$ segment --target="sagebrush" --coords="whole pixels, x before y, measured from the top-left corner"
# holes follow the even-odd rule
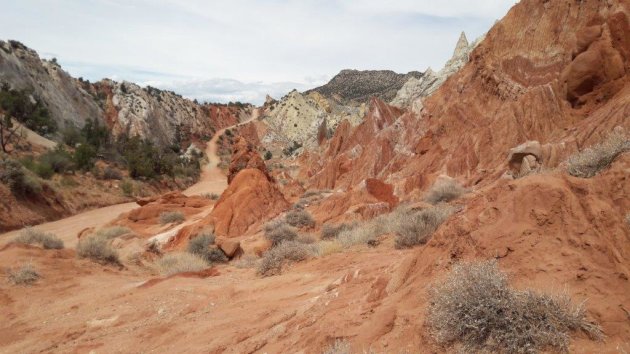
[[[209,263],[223,262],[227,262],[228,258],[222,250],[216,247],[211,247],[215,241],[215,237],[212,233],[204,232],[189,241],[187,250],[188,252],[197,256],[203,259]]]
[[[392,231],[396,234],[395,244],[396,248],[407,248],[426,243],[439,226],[452,214],[453,208],[446,206],[437,206],[416,211],[411,210],[392,221],[390,227]]]
[[[271,222],[267,224],[265,228],[265,237],[272,243],[272,247],[278,246],[280,244],[285,241],[291,241],[295,240],[298,236],[296,230],[292,227],[284,223]]]
[[[499,270],[495,260],[483,262],[457,264],[445,279],[431,286],[429,293],[430,298],[427,316],[427,323],[435,340],[440,344],[448,347],[459,346],[462,352],[534,353],[551,349],[567,353],[571,332],[581,330],[593,338],[602,338],[602,332],[599,326],[585,320],[586,312],[582,304],[574,307],[567,295],[554,295],[542,294],[529,290],[520,291],[509,287],[506,274]]]
[[[14,239],[14,242],[24,244],[37,244],[41,245],[45,249],[60,249],[64,248],[64,242],[55,235],[51,233],[43,232],[33,228],[27,228],[20,232],[19,236]]]
[[[302,261],[308,258],[311,254],[309,246],[295,241],[285,241],[265,253],[258,267],[258,273],[263,276],[269,276],[279,274],[286,263]]]

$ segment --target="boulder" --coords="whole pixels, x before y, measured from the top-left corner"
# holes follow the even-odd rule
[[[223,238],[219,238],[216,242],[219,249],[220,249],[225,253],[227,257],[231,259],[238,255],[238,254],[243,252],[242,251],[239,241],[228,239]]]
[[[542,163],[543,150],[541,144],[537,141],[528,141],[510,150],[508,157],[508,164],[513,176],[524,175],[539,167]]]

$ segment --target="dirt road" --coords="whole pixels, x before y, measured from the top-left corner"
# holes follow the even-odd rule
[[[136,203],[132,202],[105,207],[88,211],[59,220],[38,225],[36,229],[55,234],[64,241],[66,247],[75,247],[77,239],[76,236],[78,232],[86,228],[93,227],[98,228],[108,223],[122,213],[130,211],[138,206]],[[227,178],[217,166],[219,159],[217,155],[217,141],[219,137],[225,130],[234,128],[250,122],[258,117],[260,113],[258,109],[254,109],[250,118],[243,122],[217,131],[207,145],[206,152],[209,161],[207,165],[203,167],[201,176],[199,181],[184,192],[187,195],[194,195],[206,193],[214,193],[221,194],[227,186]],[[19,234],[20,230],[16,230],[0,235],[0,246],[7,243]]]

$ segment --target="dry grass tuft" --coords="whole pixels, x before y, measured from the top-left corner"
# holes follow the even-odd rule
[[[630,151],[630,139],[622,132],[618,131],[614,131],[601,143],[593,146],[577,153],[568,158],[566,162],[567,166],[567,172],[574,177],[589,178],[594,176],[601,171],[605,169],[622,153]]]
[[[118,253],[109,243],[108,239],[104,237],[94,236],[88,236],[88,237],[81,239],[78,243],[76,248],[77,256],[81,258],[88,258],[99,263],[106,264],[120,265],[121,264]]]
[[[264,254],[263,258],[258,268],[258,273],[263,276],[268,276],[280,274],[283,266],[286,263],[302,261],[308,258],[311,255],[310,246],[294,241],[285,241]]]
[[[601,339],[603,335],[599,326],[586,321],[584,305],[573,306],[568,296],[539,294],[530,290],[522,291],[514,290],[509,287],[506,274],[500,271],[495,260],[477,263],[464,263],[456,265],[446,279],[432,286],[429,291],[430,301],[427,317],[427,322],[437,342],[448,347],[462,346],[461,351],[470,352],[532,353],[552,349],[567,353],[570,338],[569,333],[573,331],[582,330],[595,339]]]
[[[233,262],[232,263],[235,267],[243,269],[244,268],[257,268],[261,262],[261,258],[251,255],[246,255]]]
[[[300,228],[307,227],[315,227],[315,221],[309,212],[305,210],[292,210],[286,214],[285,219],[286,223],[292,226]]]
[[[341,252],[343,250],[343,246],[340,242],[336,240],[330,241],[321,241],[315,244],[314,245],[313,254],[318,257],[322,257]]]
[[[158,260],[156,264],[160,273],[166,276],[184,272],[197,272],[208,268],[207,262],[199,256],[189,253],[172,253],[166,255]]]
[[[35,269],[31,264],[27,263],[16,269],[10,269],[8,273],[8,278],[9,282],[15,285],[30,285],[37,281],[40,277],[39,273]]]
[[[426,243],[439,226],[451,215],[454,209],[447,206],[438,206],[430,208],[424,209],[418,211],[408,211],[403,215],[399,214],[399,217],[391,219],[390,229],[396,234],[395,244],[396,248],[407,248]]]
[[[39,244],[45,249],[61,249],[65,247],[63,241],[53,234],[44,232],[31,228],[25,228],[20,234],[19,236],[14,239],[14,242],[24,244]]]
[[[179,224],[185,220],[185,218],[184,214],[178,211],[173,211],[169,212],[162,212],[159,216],[159,220],[162,225],[166,224],[173,223]]]
[[[439,179],[433,184],[427,193],[424,200],[433,205],[444,202],[449,202],[453,200],[457,199],[461,196],[466,193],[466,189],[454,179]]]

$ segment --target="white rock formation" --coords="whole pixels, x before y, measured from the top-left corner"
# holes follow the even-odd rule
[[[470,45],[463,31],[456,45],[452,58],[448,60],[443,69],[436,73],[429,67],[422,78],[410,78],[398,92],[391,104],[400,108],[406,108],[411,107],[414,112],[418,112],[423,108],[422,99],[429,96],[434,92],[452,75],[458,71],[468,62],[470,53],[481,40],[477,40],[473,45]]]

